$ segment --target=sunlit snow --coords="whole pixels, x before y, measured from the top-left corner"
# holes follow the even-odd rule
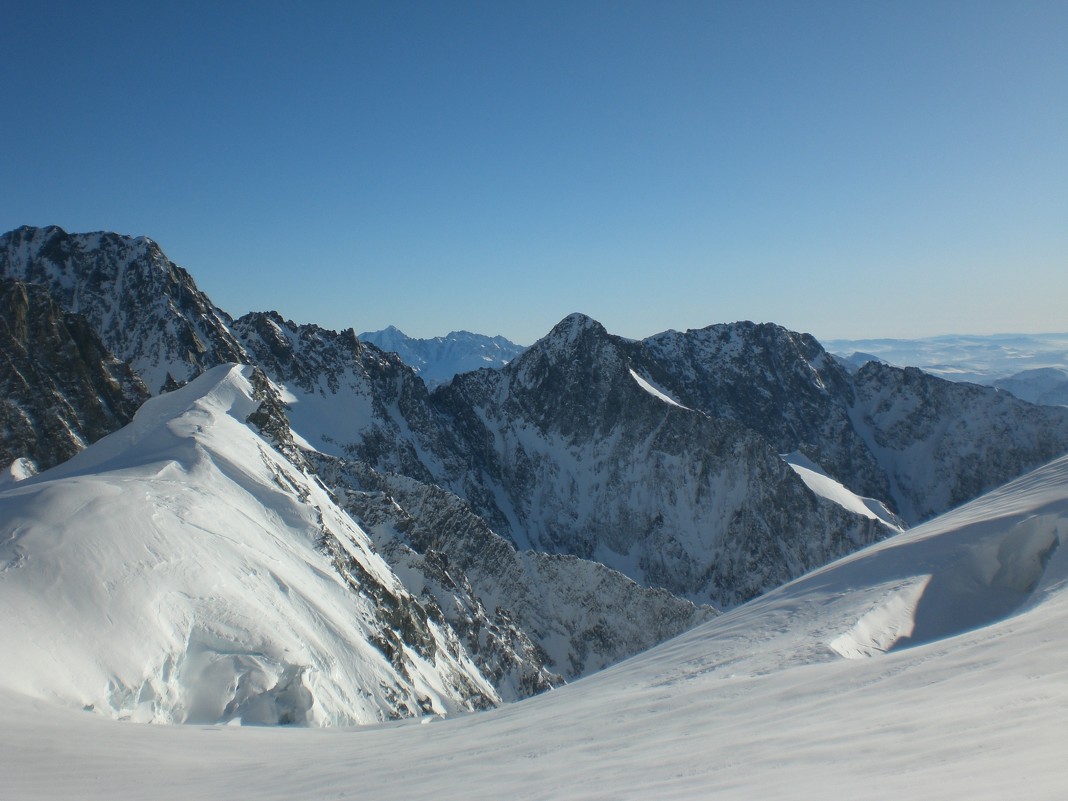
[[[849,511],[866,517],[873,520],[878,520],[895,530],[901,530],[902,526],[900,522],[881,501],[857,495],[829,475],[820,467],[802,454],[795,452],[782,457],[797,474],[812,492],[841,506]]]
[[[679,403],[662,390],[653,385],[650,381],[642,377],[635,370],[629,369],[630,374],[641,388],[651,395],[671,405],[682,408],[686,408]]]
[[[0,692],[0,798],[159,799],[434,799],[959,798],[1060,799],[1068,782],[1063,750],[1068,734],[1068,653],[1062,633],[1068,621],[1068,550],[1059,547],[1068,533],[1068,458],[1061,459],[946,515],[836,562],[613,668],[550,693],[485,713],[352,730],[246,729],[141,725],[117,722],[7,690]],[[120,633],[103,626],[95,633],[105,646]],[[19,650],[5,653],[5,672],[23,659]],[[9,562],[0,583],[22,568]]]
[[[4,657],[0,687],[36,698],[136,721],[349,724],[383,721],[398,708],[417,711],[426,704],[443,713],[466,708],[444,676],[471,674],[488,699],[496,693],[462,654],[454,659],[442,641],[434,665],[415,653],[404,652],[403,677],[375,643],[382,622],[369,588],[355,593],[334,568],[321,543],[326,536],[359,565],[363,581],[401,597],[407,593],[363,533],[319,484],[281,457],[244,422],[257,407],[246,374],[252,369],[221,365],[184,387],[146,402],[131,424],[56,468],[0,489],[0,626]],[[427,623],[431,637],[443,637],[434,623]]]

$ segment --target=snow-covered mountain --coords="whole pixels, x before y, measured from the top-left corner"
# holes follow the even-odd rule
[[[34,697],[119,717],[152,722],[355,724],[430,712],[444,713],[490,706],[499,699],[447,624],[435,620],[404,588],[365,535],[318,481],[270,447],[246,422],[260,410],[250,367],[222,366],[209,370],[185,387],[143,404],[133,422],[58,467],[0,490],[0,603],[5,611],[0,624],[6,655],[0,686]]]
[[[855,381],[813,339],[778,328],[741,323],[683,333],[667,332],[637,344],[619,341],[601,354],[610,360],[601,365],[589,354],[575,354],[592,383],[575,382],[576,406],[565,408],[536,374],[521,402],[498,410],[505,398],[478,399],[479,383],[500,384],[496,371],[479,372],[433,394],[399,358],[358,340],[352,331],[338,333],[286,321],[272,313],[248,315],[235,323],[186,281],[168,282],[167,275],[188,278],[144,240],[129,240],[111,235],[67,235],[57,229],[22,229],[5,236],[6,271],[37,276],[63,297],[96,298],[102,320],[121,319],[139,331],[161,326],[185,332],[214,321],[201,339],[219,343],[196,351],[205,365],[232,352],[261,367],[282,387],[295,430],[317,449],[442,486],[461,497],[496,530],[517,542],[606,560],[641,580],[695,592],[712,574],[670,583],[670,566],[636,565],[643,557],[621,541],[599,554],[599,535],[584,534],[582,543],[567,533],[583,513],[561,528],[556,543],[524,528],[537,519],[552,527],[568,503],[567,494],[521,498],[524,465],[513,462],[530,454],[506,443],[502,429],[527,430],[532,413],[566,434],[586,413],[587,421],[634,401],[659,413],[667,397],[720,423],[735,422],[779,453],[799,451],[858,496],[883,499],[913,522],[992,486],[1068,447],[1061,423],[1044,426],[1052,433],[1043,447],[1026,449],[1017,438],[993,436],[990,429],[977,430],[991,458],[983,465],[958,459],[931,468],[954,480],[956,488],[928,488],[937,502],[916,506],[911,497],[894,497],[903,482],[889,479],[898,462],[882,463],[874,449],[881,434],[867,430],[864,413],[857,415]],[[764,580],[752,577],[758,549],[732,563],[711,545],[731,523],[726,506],[717,512],[679,513],[667,524],[683,531],[697,526],[708,532],[697,563],[718,562],[716,585],[730,585],[705,598],[730,603],[810,567],[831,553],[821,546],[808,556],[775,546]],[[147,365],[145,375],[186,374],[195,367],[169,338],[145,334],[132,349],[128,338],[114,337],[120,356]],[[646,525],[651,534],[662,508],[673,504],[656,490],[648,497],[638,492],[617,511],[624,526],[603,518],[617,539],[636,526]],[[602,492],[610,491],[588,458],[571,466],[553,461],[564,452],[552,447],[535,458],[554,475],[574,478],[564,493],[601,481]],[[99,286],[115,287],[121,273],[123,287],[152,283],[158,290],[152,299],[133,293],[141,305],[100,292]],[[919,413],[937,416],[936,430],[957,428],[960,421],[950,401]],[[620,459],[648,465],[647,456],[626,446],[615,451],[616,468],[602,458],[597,469],[619,469]],[[666,545],[669,561],[692,564],[692,543]],[[770,506],[775,493],[760,480],[750,488]],[[194,298],[195,321],[183,322],[184,298]],[[852,524],[836,529],[842,548],[851,538]],[[552,333],[534,349],[543,354],[554,346]],[[621,374],[625,391],[608,398]],[[822,503],[799,485],[806,504]],[[735,518],[734,524],[763,517],[760,512]],[[611,350],[626,349],[626,359],[612,361]],[[784,520],[767,528],[768,533],[792,526]],[[906,391],[904,373],[898,373],[898,391]],[[772,473],[790,483],[780,464]],[[147,280],[129,278],[139,270],[148,273]],[[976,448],[974,439],[959,443],[966,450]],[[700,441],[683,437],[681,449]],[[634,394],[658,386],[666,392]],[[145,247],[155,256],[137,259]],[[599,432],[603,419],[585,430]],[[116,257],[124,267],[107,269]],[[503,369],[514,371],[522,356]],[[627,373],[614,370],[626,361]],[[604,440],[590,447],[609,448]],[[686,408],[673,417],[687,418]]]
[[[993,386],[1006,391],[1021,399],[1035,404],[1068,406],[1068,367],[1047,367],[1026,370],[989,382]],[[1064,362],[1068,366],[1068,359]]]
[[[611,335],[590,318],[575,313],[502,370],[462,374],[433,394],[434,401],[447,415],[479,470],[436,477],[438,482],[468,499],[478,512],[522,547],[595,559],[645,584],[718,605],[731,605],[765,591],[809,569],[890,533],[880,521],[859,515],[810,491],[765,438],[739,423],[688,408],[655,389],[669,378],[651,365],[643,345]]]
[[[351,794],[355,781],[362,796],[388,799],[611,798],[826,799],[829,794],[868,799],[1060,799],[1068,777],[1063,754],[1068,696],[1064,631],[1068,617],[1068,458],[1061,458],[955,511],[840,560],[606,671],[517,705],[427,725],[394,725],[357,731],[135,727],[0,691],[0,751],[9,756],[0,775],[0,796],[24,799],[71,797],[120,801],[151,795],[156,799],[327,798]]]
[[[710,611],[666,593],[644,588],[598,563],[574,558],[550,563],[539,554],[518,553],[463,501],[429,482],[479,469],[446,419],[436,411],[422,381],[396,355],[359,342],[350,331],[338,334],[309,325],[299,326],[272,314],[251,314],[237,320],[233,328],[250,355],[284,386],[287,418],[321,450],[306,456],[320,476],[345,499],[346,508],[375,536],[376,542],[414,594],[439,607],[457,631],[467,633],[467,645],[475,661],[497,681],[499,691],[511,699],[590,672],[657,643],[709,617]]]
[[[454,331],[442,337],[423,339],[409,337],[393,325],[381,330],[361,333],[358,339],[374,344],[382,350],[395,353],[419,375],[430,388],[449,381],[457,374],[486,367],[495,368],[503,366],[520,354],[526,348],[512,342],[501,336],[489,336],[463,331]]]
[[[188,273],[168,259],[156,243],[144,237],[132,238],[111,233],[69,234],[56,226],[37,228],[25,226],[0,236],[0,275],[46,287],[53,300],[66,311],[84,315],[111,353],[128,363],[154,394],[171,381],[184,382],[217,363],[250,361],[229,330],[230,318],[201,293]]]
[[[852,376],[812,338],[774,326],[738,323],[682,333],[666,332],[641,342],[614,337],[587,316],[570,315],[540,341],[499,369],[464,373],[434,391],[399,357],[358,339],[352,329],[336,332],[286,320],[271,311],[234,319],[216,307],[150,242],[108,234],[68,235],[58,229],[22,229],[0,237],[0,273],[39,280],[58,305],[81,308],[105,345],[136,368],[156,391],[234,356],[261,369],[255,424],[298,473],[317,476],[390,561],[407,593],[431,615],[445,636],[463,643],[472,665],[506,698],[519,697],[603,667],[711,616],[712,611],[659,590],[729,607],[900,529],[901,517],[912,523],[966,500],[1068,449],[1068,411],[1036,407],[912,371],[871,366]],[[347,569],[344,554],[335,551],[334,568]]]
[[[194,329],[165,315],[180,313],[183,297],[195,297],[198,308],[214,310],[206,316],[221,322],[218,338],[225,346],[198,351],[202,363],[211,364],[232,351],[265,370],[282,390],[286,442],[275,443],[292,458],[310,441],[325,452],[317,463],[322,470],[330,455],[369,460],[378,468],[430,480],[425,460],[440,470],[466,462],[459,443],[431,407],[425,385],[398,357],[358,341],[351,330],[340,333],[288,321],[273,313],[254,313],[235,321],[213,306],[191,282],[158,284],[160,259],[139,259],[136,255],[147,240],[131,240],[106,234],[68,235],[58,229],[22,229],[5,236],[0,252],[11,255],[0,267],[17,274],[32,273],[63,297],[92,297],[104,309],[95,318],[121,318],[146,332],[163,319],[169,329],[189,331]],[[541,569],[536,558],[519,581],[512,555],[473,573],[477,584],[463,600],[471,614],[458,614],[448,605],[442,613],[460,634],[478,632],[467,640],[473,657],[508,699],[542,690],[566,677],[575,678],[631,654],[707,618],[709,611],[661,592],[644,589],[600,565],[573,560],[570,571]],[[125,336],[113,340],[150,375],[188,376],[195,365],[174,352],[170,337],[146,335],[134,350]],[[442,573],[438,561],[449,553],[416,551],[398,540],[384,552],[394,557],[411,590],[432,605],[422,591]],[[88,291],[114,272],[107,259],[117,252],[126,272],[146,271],[156,284],[156,297],[111,298]],[[589,592],[573,593],[567,581],[588,581],[606,591],[602,600]],[[126,285],[140,286],[146,281],[125,276]],[[7,461],[27,452],[20,444]],[[487,526],[470,513],[470,526]],[[457,581],[464,579],[459,568],[451,569]],[[494,626],[500,626],[499,637],[488,636]],[[420,522],[411,513],[398,509],[404,517]],[[99,436],[122,424],[117,420]],[[503,595],[495,588],[510,585]],[[491,593],[483,604],[480,593]],[[59,264],[49,261],[58,252]],[[375,471],[364,462],[367,474]]]
[[[383,352],[373,345],[360,342],[351,329],[338,333],[310,324],[299,325],[272,312],[248,314],[235,322],[232,329],[251,360],[283,388],[288,416],[295,430],[315,448],[331,455],[365,461],[378,470],[396,472],[427,481],[448,462],[455,471],[464,460],[457,439],[431,407],[429,393],[424,383],[396,354]]]
[[[643,341],[650,358],[661,368],[666,383],[683,404],[712,415],[737,421],[762,434],[781,453],[799,451],[862,495],[893,500],[883,470],[850,420],[853,397],[852,379],[813,337],[770,324],[739,323],[715,325],[696,330],[664,332]]]
[[[524,546],[594,558],[644,583],[729,606],[888,532],[887,524],[863,502],[842,504],[840,493],[821,494],[788,470],[776,454],[798,452],[852,496],[888,502],[909,524],[927,519],[1068,450],[1068,415],[1061,409],[1035,407],[996,391],[945,381],[919,372],[871,364],[853,377],[811,338],[775,326],[738,323],[683,333],[668,332],[638,343],[612,336],[588,317],[574,314],[505,368],[461,375],[431,395],[479,469],[434,478],[468,500],[494,527]]]
[[[1064,409],[1039,408],[1004,393],[966,383],[947,381],[916,369],[902,369],[872,361],[852,374],[814,339],[773,325],[742,322],[653,336],[643,342],[660,369],[662,386],[686,406],[740,422],[765,436],[780,452],[799,451],[856,494],[886,501],[908,524],[915,524],[958,505],[1068,451],[1068,416]]]
[[[928,519],[1003,483],[1042,462],[1068,452],[1068,408],[1034,406],[996,389],[962,382],[947,382],[915,368],[901,369],[871,361],[854,376],[855,403],[851,409],[853,420],[889,479],[896,509],[910,524]]]

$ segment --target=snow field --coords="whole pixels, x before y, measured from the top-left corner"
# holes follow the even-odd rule
[[[0,797],[140,799],[149,787],[154,798],[596,799],[791,798],[1061,798],[1068,779],[1062,748],[1068,731],[1068,665],[1062,633],[1068,614],[1068,551],[1059,547],[1068,530],[1068,462],[1067,457],[934,521],[827,566],[620,665],[555,691],[489,712],[456,718],[342,730],[231,729],[224,727],[148,727],[111,721],[4,691],[0,696],[0,737],[7,764],[0,774]],[[832,645],[845,635],[870,639],[869,657],[845,659]],[[977,601],[986,602],[986,617],[977,621],[971,611]],[[998,601],[1003,590],[1014,593],[1012,607]]]
[[[426,702],[441,714],[465,708],[449,678],[465,674],[490,699],[496,695],[463,655],[453,660],[439,630],[431,624],[439,665],[413,652],[404,653],[409,678],[402,678],[373,640],[382,621],[370,594],[352,592],[320,549],[321,537],[332,536],[371,582],[403,597],[403,588],[358,527],[335,505],[316,482],[297,472],[243,422],[256,407],[243,367],[225,366],[213,369],[187,387],[146,403],[131,425],[53,470],[9,486],[0,496],[0,601],[6,609],[19,610],[0,621],[5,650],[18,655],[0,671],[0,686],[33,697],[136,721],[348,724],[376,722],[400,706],[416,711]]]

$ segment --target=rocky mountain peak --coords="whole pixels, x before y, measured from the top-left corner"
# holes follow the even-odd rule
[[[610,368],[612,364],[625,362],[623,347],[627,341],[612,335],[598,322],[583,314],[575,313],[565,318],[509,365],[508,371],[518,376],[525,376],[527,381],[538,380],[530,374],[535,371],[558,367],[573,375],[580,373],[592,378],[591,371],[596,368]]]
[[[597,321],[583,313],[575,312],[570,314],[554,326],[549,333],[542,339],[570,344],[575,342],[589,332],[598,335],[607,336],[609,332]]]
[[[248,352],[276,380],[290,381],[305,389],[311,389],[322,377],[335,392],[342,372],[359,368],[365,349],[352,328],[337,332],[312,324],[298,324],[284,318],[275,311],[249,313],[233,323],[234,332]]]
[[[640,407],[652,400],[633,379],[630,371],[641,363],[640,345],[608,333],[600,323],[584,315],[572,314],[554,327],[550,332],[502,370],[508,402],[525,416],[530,416],[542,430],[557,430],[569,437],[586,437],[592,432],[608,430],[615,426],[628,407]]]
[[[0,275],[44,286],[63,310],[83,314],[113,354],[129,363],[152,391],[159,391],[169,375],[178,382],[187,381],[208,367],[227,362],[248,362],[248,357],[229,331],[230,318],[200,292],[189,273],[169,260],[153,240],[109,233],[69,234],[56,226],[41,229],[24,227],[0,236]]]
[[[735,420],[765,437],[781,453],[801,451],[860,495],[883,498],[890,496],[885,476],[849,418],[855,394],[850,375],[811,335],[793,332],[778,325],[745,321],[680,332],[668,331],[642,341],[650,358],[659,365],[674,396],[683,404],[721,418]]]

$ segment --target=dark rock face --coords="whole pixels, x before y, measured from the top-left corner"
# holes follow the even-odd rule
[[[128,423],[149,393],[128,367],[109,353],[85,317],[60,310],[43,288],[10,279],[0,279],[0,456],[3,466],[20,457],[31,458],[42,470],[66,460],[91,443]]]
[[[229,317],[214,306],[197,287],[187,272],[168,260],[156,243],[144,238],[133,239],[110,233],[71,235],[56,226],[44,228],[24,227],[0,236],[0,275],[45,286],[56,303],[65,310],[83,314],[107,347],[117,357],[128,362],[153,393],[160,391],[169,378],[183,383],[209,367],[228,362],[248,362],[248,358],[229,331]]]
[[[666,375],[664,380],[682,403],[714,416],[737,421],[760,434],[780,453],[799,451],[817,463],[859,495],[884,499],[891,497],[885,474],[849,419],[849,412],[855,395],[849,374],[811,335],[794,333],[776,325],[742,322],[680,333],[668,332],[643,340],[649,354]]]
[[[321,475],[335,487],[346,508],[374,540],[378,550],[406,581],[409,591],[418,597],[432,618],[455,632],[483,675],[488,677],[505,701],[518,700],[562,684],[564,678],[548,668],[549,656],[530,637],[509,611],[497,603],[488,608],[461,565],[454,563],[444,550],[424,546],[418,550],[410,545],[414,530],[435,524],[427,516],[408,512],[388,491],[391,480],[361,463],[349,462],[320,454],[313,458]],[[488,573],[500,573],[500,568],[494,567]],[[416,486],[423,486],[409,479],[402,479]],[[490,556],[490,564],[500,563]]]
[[[303,451],[296,444],[287,414],[286,404],[282,400],[276,387],[261,369],[254,368],[250,381],[253,387],[253,398],[261,403],[258,407],[246,420],[284,456],[293,464],[302,467],[309,467]]]
[[[719,419],[658,397],[638,383],[642,372],[654,381],[667,378],[650,367],[643,345],[611,336],[591,319],[573,314],[506,368],[462,375],[432,396],[479,460],[481,470],[466,475],[458,493],[523,547],[595,559],[625,572],[638,582],[718,605],[736,604],[890,532],[813,495],[759,434],[729,419]]]
[[[859,370],[855,378],[856,399],[853,414],[856,424],[887,473],[894,495],[904,519],[913,523],[925,520],[982,494],[1068,451],[1068,408],[1036,406],[989,387],[943,380],[913,368],[898,368],[872,361]]]
[[[346,582],[354,594],[369,596],[375,603],[377,628],[371,640],[400,676],[408,682],[412,682],[413,654],[437,665],[453,694],[461,699],[466,708],[471,710],[493,708],[496,699],[488,697],[468,672],[450,666],[464,663],[468,656],[460,640],[437,609],[426,605],[405,591],[398,591],[381,583],[334,537],[327,534],[320,539],[319,547],[330,559],[335,570]],[[450,661],[438,660],[439,648],[430,625],[432,617],[439,624]],[[401,706],[397,716],[416,716],[431,709],[418,710]]]
[[[427,606],[436,609],[463,638],[465,646],[505,699],[512,700],[549,688],[567,679],[578,678],[675,635],[712,616],[714,611],[677,598],[666,591],[645,588],[600,564],[570,556],[555,556],[516,549],[492,531],[461,499],[438,487],[393,474],[380,474],[364,464],[314,456],[321,477],[335,487],[345,506],[375,540],[377,547]]]

